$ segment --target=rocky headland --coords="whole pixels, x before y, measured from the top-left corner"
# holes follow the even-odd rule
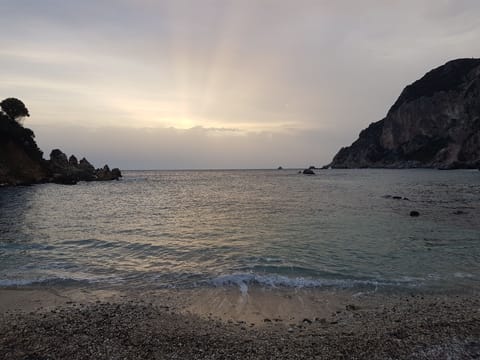
[[[49,161],[43,158],[43,152],[38,148],[33,131],[22,126],[20,119],[30,114],[23,103],[19,99],[9,98],[1,102],[0,123],[0,186],[29,185],[39,183],[51,182],[63,184],[75,184],[79,181],[97,181],[118,180],[122,175],[118,168],[110,169],[107,165],[97,170],[84,158],[79,161],[73,155],[69,158],[61,151],[56,149],[51,152]]]
[[[335,156],[329,166],[333,168],[432,168],[447,169],[480,167],[480,59],[457,59],[430,71],[420,79],[405,88],[384,119],[374,123],[360,133],[359,137],[351,146],[342,148]]]

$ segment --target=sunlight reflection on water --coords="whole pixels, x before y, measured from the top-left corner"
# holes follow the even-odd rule
[[[337,170],[319,171],[317,176],[303,176],[292,170],[277,171],[127,171],[121,182],[83,183],[73,187],[48,184],[29,187],[0,189],[0,285],[23,284],[33,281],[84,281],[141,286],[192,286],[200,284],[227,285],[252,282],[268,286],[317,286],[321,287],[376,286],[404,288],[427,287],[445,289],[478,287],[480,279],[480,187],[480,173],[476,171],[388,170]],[[409,217],[410,210],[420,211],[420,218]],[[395,200],[391,196],[406,197],[410,200]]]

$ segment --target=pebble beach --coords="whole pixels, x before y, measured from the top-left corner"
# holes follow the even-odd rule
[[[378,295],[342,296],[332,309],[335,294],[286,292],[266,295],[281,313],[266,313],[265,298],[252,292],[242,312],[235,312],[242,304],[243,295],[231,289],[225,297],[225,290],[213,290],[216,299],[225,302],[236,298],[231,307],[214,307],[222,312],[204,312],[208,308],[198,306],[199,300],[194,292],[170,291],[139,293],[96,291],[81,289],[66,291],[59,289],[1,289],[0,294],[0,353],[2,359],[231,359],[474,359],[480,358],[480,299],[474,296],[452,295],[412,295],[384,296]],[[296,298],[317,302],[317,306],[294,310]],[[211,296],[207,302],[213,303]]]

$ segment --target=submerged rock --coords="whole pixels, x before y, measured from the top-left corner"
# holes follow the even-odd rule
[[[417,217],[421,214],[417,211],[411,211],[410,214],[411,217]]]

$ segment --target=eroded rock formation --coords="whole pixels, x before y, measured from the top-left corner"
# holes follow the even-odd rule
[[[480,164],[480,59],[456,59],[429,72],[419,80],[405,88],[384,119],[374,123],[360,133],[359,137],[351,146],[343,148],[336,154],[330,166],[334,168],[362,168],[367,167],[384,168],[411,168],[418,167],[447,169],[456,168],[478,168]]]
[[[122,176],[120,171],[117,167],[111,170],[106,164],[103,168],[95,169],[84,157],[78,162],[76,157],[72,154],[69,159],[63,152],[58,149],[56,149],[51,152],[48,167],[50,171],[52,182],[64,184],[75,184],[79,181],[100,181],[119,180]]]

